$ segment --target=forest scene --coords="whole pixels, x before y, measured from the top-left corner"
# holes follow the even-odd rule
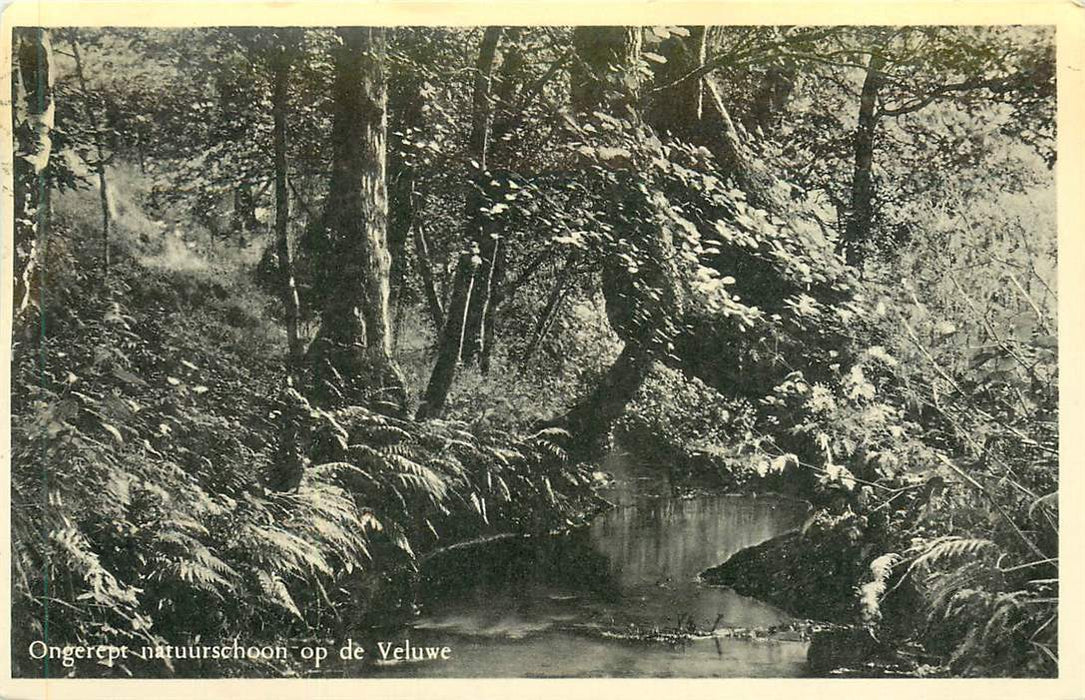
[[[3,245],[13,255],[11,361],[12,674],[30,678],[411,677],[1057,677],[1059,670],[1059,493],[1055,30],[1044,26],[151,27],[14,27],[11,82],[14,226]]]

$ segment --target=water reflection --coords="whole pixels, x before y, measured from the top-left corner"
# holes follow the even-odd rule
[[[770,605],[698,582],[698,573],[727,559],[736,552],[801,525],[805,509],[790,501],[767,498],[713,496],[693,499],[652,498],[605,513],[586,529],[563,536],[506,540],[433,558],[423,573],[420,598],[423,614],[404,634],[414,643],[449,644],[455,652],[449,661],[381,667],[365,671],[385,675],[471,677],[586,676],[729,676],[744,677],[800,675],[805,667],[805,643],[706,638],[675,645],[623,638],[652,630],[711,629],[714,625],[750,627],[785,623],[788,617]]]
[[[700,572],[722,562],[741,549],[757,544],[800,525],[804,510],[787,500],[729,497],[706,497],[688,500],[662,499],[612,511],[593,524],[591,531],[592,546],[609,561],[609,570],[630,604],[624,612],[642,624],[651,624],[679,617],[692,620],[697,626],[710,628],[716,623],[734,626],[767,626],[786,621],[786,616],[767,604],[739,596],[730,590],[702,586],[697,579]]]

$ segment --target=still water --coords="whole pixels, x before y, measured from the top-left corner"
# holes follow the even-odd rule
[[[424,568],[420,596],[421,614],[407,629],[386,638],[397,645],[408,639],[412,646],[448,646],[449,659],[408,663],[367,663],[349,675],[432,677],[787,677],[804,674],[807,642],[737,639],[703,634],[717,627],[770,627],[789,621],[783,612],[763,602],[698,582],[699,573],[737,552],[800,526],[806,507],[793,501],[765,497],[708,496],[689,499],[625,494],[614,495],[624,505],[600,515],[589,527],[559,536],[505,540],[436,557]],[[645,637],[679,630],[699,632],[683,642],[645,641]]]

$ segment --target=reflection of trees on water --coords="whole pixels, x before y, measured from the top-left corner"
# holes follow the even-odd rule
[[[501,540],[435,557],[426,564],[421,577],[420,599],[424,604],[471,591],[482,597],[499,591],[526,600],[533,594],[549,588],[589,593],[607,600],[617,600],[620,596],[617,580],[612,575],[607,557],[596,550],[586,531],[579,531],[561,536]]]

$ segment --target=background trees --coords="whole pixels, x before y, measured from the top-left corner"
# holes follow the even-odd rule
[[[1051,673],[1057,623],[1057,393],[1052,36],[1045,29],[1012,27],[677,27],[240,29],[19,31],[15,45],[17,311],[24,331],[45,318],[47,331],[16,343],[16,498],[40,502],[38,489],[60,489],[44,545],[28,515],[18,520],[22,603],[33,612],[44,605],[35,566],[68,580],[72,606],[89,590],[98,607],[69,619],[72,635],[97,639],[118,628],[141,640],[156,614],[170,634],[184,635],[182,592],[198,589],[201,601],[263,595],[280,623],[300,633],[332,625],[314,602],[323,590],[338,625],[379,598],[354,572],[392,570],[438,542],[500,528],[545,529],[587,512],[590,460],[610,446],[630,446],[702,484],[793,490],[817,504],[817,528],[846,543],[853,579],[829,582],[859,623],[878,630],[900,590],[919,595],[930,620],[886,632],[920,644],[941,618],[958,625],[927,650],[955,672]],[[256,623],[241,604],[201,620],[203,634],[232,634]],[[33,469],[45,437],[61,483],[40,487]],[[152,593],[175,601],[166,612],[150,610]],[[36,282],[47,269],[53,282],[47,295]]]

